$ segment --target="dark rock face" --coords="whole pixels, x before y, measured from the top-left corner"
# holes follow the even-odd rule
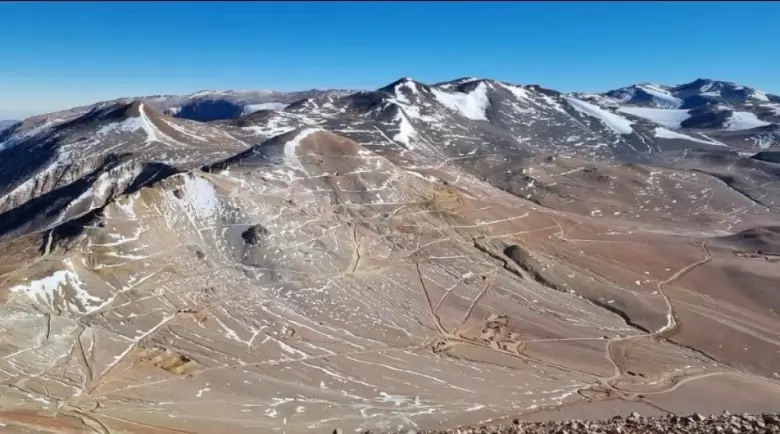
[[[269,231],[263,226],[259,224],[252,226],[242,233],[242,238],[247,244],[252,245],[256,245],[260,243],[264,237],[268,235]]]
[[[753,159],[766,162],[780,164],[780,152],[776,151],[763,151],[765,152],[760,152],[751,157]]]

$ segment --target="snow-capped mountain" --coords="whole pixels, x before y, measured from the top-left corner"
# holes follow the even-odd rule
[[[678,109],[693,109],[713,105],[735,106],[749,103],[780,102],[780,96],[768,94],[760,90],[740,85],[730,82],[706,79],[701,78],[688,83],[675,86],[669,86],[647,83],[634,85],[609,91],[603,94],[624,104],[635,106]]]
[[[354,90],[324,90],[313,89],[304,91],[282,92],[267,90],[229,90],[225,91],[205,90],[186,95],[160,95],[125,97],[72,108],[58,112],[39,115],[32,118],[60,118],[85,113],[97,107],[113,104],[127,104],[137,101],[142,101],[163,113],[174,117],[202,122],[206,122],[237,118],[260,110],[279,110],[294,102],[303,99],[326,95],[345,95],[355,92]]]
[[[203,92],[180,99],[159,96],[133,100],[124,99],[27,119],[0,134],[0,182],[0,211],[12,209],[86,177],[107,180],[100,194],[88,194],[95,208],[117,194],[155,171],[164,174],[202,166],[278,136],[306,128],[318,128],[342,135],[383,156],[411,152],[421,161],[452,160],[469,173],[502,188],[509,188],[518,180],[503,175],[520,161],[538,155],[560,154],[592,161],[653,162],[682,150],[730,150],[741,152],[771,148],[778,143],[777,124],[760,120],[753,113],[708,107],[690,110],[614,104],[617,98],[562,93],[537,86],[516,85],[489,79],[465,78],[431,85],[404,78],[376,90],[355,92],[327,91],[304,92],[296,95],[312,95],[281,107],[265,102],[258,111],[245,115],[235,112],[223,120],[206,124],[182,118],[202,101],[232,101],[245,113],[246,102],[268,97],[272,93]],[[94,181],[90,181],[81,188],[72,187],[71,199],[87,193]],[[120,165],[128,175],[114,175]],[[66,208],[46,214],[60,215]],[[48,207],[54,202],[41,199]]]
[[[300,101],[281,111],[242,118],[232,123],[267,137],[307,125],[321,125],[373,146],[399,146],[431,156],[440,155],[462,158],[477,154],[512,153],[520,155],[544,152],[566,152],[590,158],[607,158],[642,159],[656,150],[680,145],[679,140],[689,140],[688,144],[722,146],[716,142],[682,135],[672,138],[655,136],[655,124],[642,120],[630,119],[619,113],[582,99],[538,86],[520,86],[493,80],[467,78],[431,85],[405,78],[374,91],[360,92],[341,97],[327,96]]]
[[[635,119],[647,120],[673,132],[662,134],[669,136],[682,133],[697,136],[705,135],[716,141],[744,151],[773,147],[780,144],[777,139],[780,134],[780,97],[749,87],[730,82],[705,79],[698,79],[690,83],[674,86],[651,84],[638,84],[614,90],[598,95],[585,95],[586,99],[602,107]]]
[[[684,100],[676,96],[671,92],[669,87],[655,84],[645,83],[630,86],[606,92],[604,96],[614,99],[622,103],[640,106],[656,107],[661,108],[679,108],[684,104]]]

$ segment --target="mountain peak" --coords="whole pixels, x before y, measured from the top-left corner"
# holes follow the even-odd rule
[[[140,99],[135,99],[129,102],[120,103],[107,107],[102,116],[98,115],[97,117],[105,119],[114,119],[112,120],[144,117],[158,119],[165,118],[166,116],[152,105]]]

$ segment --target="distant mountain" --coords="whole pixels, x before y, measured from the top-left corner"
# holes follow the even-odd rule
[[[294,102],[304,99],[329,95],[340,96],[354,93],[354,90],[322,90],[313,89],[304,91],[282,92],[265,90],[249,91],[238,91],[230,90],[224,91],[206,90],[187,95],[160,95],[125,97],[72,108],[67,110],[35,116],[34,118],[53,118],[88,112],[94,108],[111,104],[128,104],[134,101],[142,101],[154,107],[163,113],[178,118],[206,122],[237,118],[261,110],[279,110]]]
[[[776,146],[779,136],[770,101],[757,105],[766,121],[750,112],[723,106],[709,106],[692,110],[636,106],[606,95],[567,94],[535,85],[517,85],[500,81],[470,77],[429,85],[406,77],[373,91],[235,92],[206,91],[186,96],[153,96],[136,99],[127,98],[30,118],[0,133],[1,171],[5,175],[0,193],[4,192],[7,209],[98,169],[109,152],[130,152],[128,165],[164,165],[172,170],[186,170],[297,129],[314,127],[328,130],[375,150],[379,155],[402,148],[428,159],[444,158],[457,159],[461,167],[501,188],[516,189],[518,178],[504,176],[519,161],[546,154],[561,154],[592,161],[651,162],[669,153],[693,149],[755,152]],[[640,85],[660,101],[667,94],[674,96],[669,87]],[[19,187],[32,177],[40,177],[29,185],[31,190]],[[26,164],[18,163],[34,152],[37,157]],[[208,124],[186,118],[190,117],[212,120]],[[63,161],[74,161],[70,166],[62,166]]]
[[[683,131],[697,135],[705,134],[718,142],[744,150],[756,148],[763,149],[780,145],[780,97],[754,88],[730,82],[706,79],[698,79],[689,83],[673,86],[643,83],[617,89],[601,94],[586,94],[584,98],[604,108],[618,112],[631,118],[647,120],[672,130],[675,135]]]
[[[669,86],[644,83],[617,89],[606,92],[604,96],[617,100],[624,104],[647,107],[693,109],[716,104],[737,105],[753,102],[780,102],[780,96],[768,94],[762,91],[730,82],[705,79],[700,78],[689,83],[676,86]]]
[[[260,91],[202,91],[190,95],[178,97],[157,97],[147,98],[150,102],[168,114],[181,118],[205,122],[235,118],[261,110],[277,110],[283,108],[292,103],[302,99],[317,97],[323,95],[343,95],[355,92],[347,90],[311,90],[292,92]]]
[[[12,120],[0,120],[0,132],[11,127],[12,126],[18,123],[20,121]]]

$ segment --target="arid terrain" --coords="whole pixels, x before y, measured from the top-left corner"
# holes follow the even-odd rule
[[[539,87],[468,78],[430,86],[405,78],[371,92],[322,91],[297,101],[263,101],[280,106],[209,121],[188,118],[162,97],[121,100],[30,118],[0,134],[0,433],[221,433],[445,430],[463,426],[572,419],[607,419],[636,412],[644,416],[780,412],[780,169],[777,97],[755,92],[721,90],[722,99],[687,108],[695,96],[734,84],[708,81],[650,90],[677,104],[672,107],[637,97],[647,85],[595,95],[565,94]]]

